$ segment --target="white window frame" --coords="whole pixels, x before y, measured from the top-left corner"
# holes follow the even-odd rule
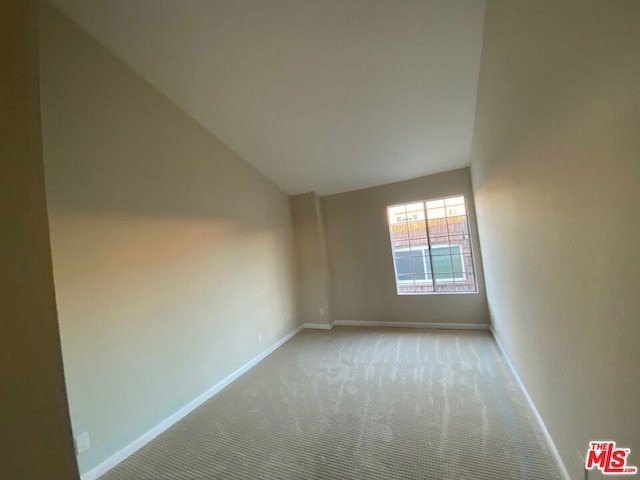
[[[397,204],[387,206],[387,214],[386,216],[389,233],[391,252],[391,256],[394,272],[394,281],[396,285],[396,294],[400,296],[409,295],[458,295],[479,294],[479,288],[476,265],[475,264],[475,255],[473,244],[471,228],[470,213],[468,207],[466,194],[460,194],[441,197],[430,198],[423,200],[409,201]],[[431,202],[451,199],[463,196],[466,220],[469,230],[469,238],[470,258],[473,268],[474,282],[475,290],[471,291],[437,291],[435,278],[422,280],[398,280],[398,273],[396,267],[396,260],[394,252],[401,251],[410,251],[412,247],[393,248],[393,239],[389,222],[389,211],[391,208],[409,205],[416,203],[422,203],[425,210],[425,217],[427,236],[428,238],[428,219],[426,215],[426,206],[427,202]],[[405,292],[399,291],[397,287],[402,284],[412,284],[416,285],[433,284],[434,290],[430,291],[423,291]],[[448,281],[465,280],[467,272],[463,260],[462,265],[464,276],[459,278],[445,279],[439,279],[444,282]],[[464,257],[461,244],[449,244],[450,247],[456,246],[460,247],[460,255]],[[434,276],[432,271],[432,278]]]

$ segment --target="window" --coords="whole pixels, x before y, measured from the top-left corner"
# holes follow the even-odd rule
[[[396,272],[398,281],[408,282],[413,282],[414,278],[420,280],[432,280],[433,277],[431,265],[433,261],[433,267],[437,279],[442,281],[465,280],[465,276],[464,263],[462,253],[462,249],[460,245],[452,245],[450,246],[433,246],[432,249],[434,253],[433,259],[429,260],[429,249],[416,247],[413,251],[409,248],[403,249],[397,249],[394,253],[394,259]]]
[[[388,207],[388,217],[395,275],[398,294],[452,293],[465,293],[477,291],[467,214],[466,204],[464,195],[447,198]]]

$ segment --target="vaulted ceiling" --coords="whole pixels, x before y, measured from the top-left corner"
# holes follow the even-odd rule
[[[287,193],[314,191],[324,195],[396,181],[469,165],[483,33],[484,0],[54,0],[55,4],[127,64]]]

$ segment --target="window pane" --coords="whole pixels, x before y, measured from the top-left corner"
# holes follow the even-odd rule
[[[451,216],[447,218],[447,223],[446,227],[449,235],[458,234],[468,234],[468,225],[466,216]]]
[[[422,257],[428,255],[428,246],[424,245],[420,246],[411,247],[411,256],[416,257]]]
[[[470,253],[471,246],[469,236],[465,234],[450,234],[449,239],[451,244],[460,245],[463,251],[463,252]]]
[[[464,196],[459,196],[457,197],[453,197],[445,199],[445,205],[448,207],[456,205],[464,205],[465,201]]]
[[[409,237],[408,230],[406,222],[405,224],[398,224],[390,226],[390,233],[392,245],[395,248],[401,248],[409,246]]]
[[[444,218],[446,215],[446,211],[444,207],[440,207],[442,208],[431,208],[427,209],[427,216],[429,220],[433,219]]]
[[[430,237],[431,241],[431,246],[434,250],[434,251],[439,249],[442,248],[448,248],[450,243],[449,241],[449,237],[450,236],[446,235],[444,236]],[[438,255],[437,251],[433,254]]]
[[[424,207],[422,202],[418,202],[420,203],[407,204],[406,209],[407,221],[413,221],[421,219],[424,219]]]
[[[467,273],[464,280],[455,280],[455,291],[462,292],[473,292],[477,291],[475,279],[475,275],[472,273]]]
[[[420,256],[428,254],[428,240],[426,236],[422,237],[414,238],[410,240],[410,248],[412,256]]]
[[[399,223],[406,222],[406,207],[403,205],[400,206],[388,207],[388,220],[390,225]]]
[[[429,260],[422,254],[429,251],[421,250],[417,252],[411,252],[410,250],[398,250],[394,252],[394,257],[395,269],[398,281],[409,281],[414,279],[419,280],[426,280],[426,264]],[[416,253],[420,255],[414,256]]]
[[[447,222],[445,218],[437,219],[433,219],[429,216],[428,225],[428,233],[429,237],[444,236],[448,236],[448,231]]]
[[[435,291],[437,292],[444,293],[448,293],[455,292],[456,290],[456,285],[452,282],[436,282]]]
[[[454,271],[457,277],[461,276],[461,274],[465,272],[472,273],[474,272],[473,261],[470,255],[462,255],[459,262],[454,262]]]
[[[434,288],[433,283],[429,280],[427,281],[421,281],[423,282],[416,281],[415,288],[414,292],[419,293],[425,293],[434,292]]]
[[[411,252],[405,251],[395,252],[395,263],[396,271],[399,280],[408,280],[412,278],[406,278],[406,276],[412,277],[413,273],[410,257],[407,255]]]
[[[431,209],[444,208],[445,204],[444,200],[434,200],[432,201],[427,201],[426,203],[426,207],[427,209]]]
[[[413,266],[413,270],[414,276],[416,280],[426,280],[425,257],[421,256],[412,258]],[[428,263],[428,258],[427,261]]]
[[[436,257],[445,255],[449,256],[453,254],[460,254],[460,247],[457,245],[451,245],[447,243],[446,245],[432,245],[433,256]]]
[[[433,248],[433,257],[432,262],[435,273],[435,279],[441,281],[452,281],[455,279],[463,279],[464,273],[464,262],[461,253],[461,247],[458,245],[452,245],[450,246]]]
[[[459,255],[452,255],[451,257],[452,269],[452,277],[456,278],[461,276],[460,273],[465,271],[464,270],[464,266],[462,256],[458,254]]]
[[[464,205],[456,205],[452,206],[446,207],[446,211],[447,217],[461,216],[465,216],[466,214],[466,210]]]
[[[427,239],[426,224],[424,220],[418,220],[420,221],[411,222],[407,224],[408,235],[409,239],[411,245],[427,245],[428,243]]]
[[[447,255],[445,256],[434,256],[432,260],[433,269],[435,273],[436,280],[453,279],[453,274],[451,256]]]
[[[413,282],[408,282],[406,283],[401,283],[397,284],[397,293],[400,294],[414,293],[417,291]]]
[[[404,293],[465,292],[476,292],[476,280],[473,268],[473,262],[464,195],[449,198],[389,207],[388,212],[390,235],[396,278],[397,291],[400,295]]]

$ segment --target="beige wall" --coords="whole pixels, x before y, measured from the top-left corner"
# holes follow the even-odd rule
[[[478,243],[469,170],[466,168],[429,176],[320,198],[324,217],[330,271],[332,320],[416,322],[443,323],[489,323],[482,274],[482,265]],[[446,295],[397,295],[387,219],[387,206],[459,194],[466,195],[469,208],[469,217],[480,291],[476,294]]]
[[[70,479],[79,478],[74,454],[65,389],[51,263],[41,144],[36,16],[36,2],[3,2],[0,15],[0,216],[2,220],[0,236],[0,304],[2,308],[2,333],[0,337],[0,478],[13,480]]]
[[[78,457],[84,473],[254,358],[297,326],[293,282],[294,268],[292,231],[288,198],[248,164],[46,3],[42,10],[42,87],[44,142],[54,268],[64,357],[74,432],[90,431],[92,448]],[[262,332],[263,342],[258,344],[257,334]]]
[[[329,287],[329,273],[323,220],[319,197],[313,192],[290,196],[290,202],[294,231],[297,271],[298,310],[300,319],[304,323],[311,323],[329,325],[331,320]]]
[[[640,466],[640,294],[640,258],[637,245],[640,232],[640,3],[636,1],[489,1],[479,93],[472,166],[481,243],[485,262],[488,299],[494,326],[557,445],[573,479],[584,478],[579,454],[584,455],[590,439],[612,439],[632,449],[631,464]]]

